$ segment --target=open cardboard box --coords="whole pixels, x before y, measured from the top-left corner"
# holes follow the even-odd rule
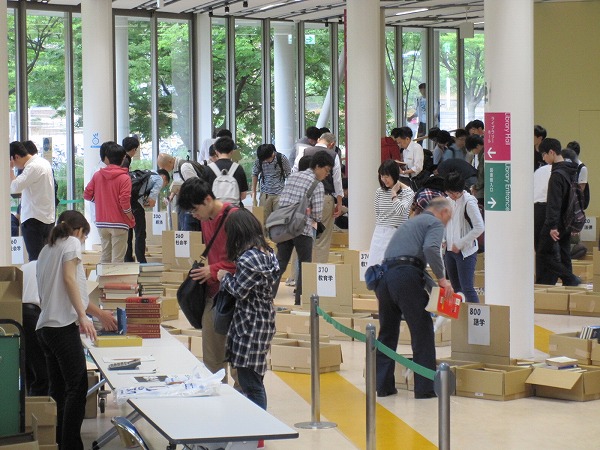
[[[539,289],[534,291],[534,309],[535,313],[548,314],[569,314],[569,300],[570,292],[563,289],[561,290]]]
[[[600,317],[600,292],[587,292],[581,292],[571,293],[569,310],[571,315]]]
[[[278,371],[302,373],[310,373],[311,365],[311,346],[310,342],[300,341],[292,341],[271,346],[271,365],[273,371]],[[320,343],[319,348],[319,359],[320,364],[319,373],[338,371],[342,362],[342,352],[340,344]]]
[[[577,401],[587,401],[600,399],[600,368],[591,366],[580,366],[586,372],[577,372],[565,370],[557,370],[538,367],[533,369],[533,371],[526,381],[529,384],[534,386],[536,396],[543,397]]]
[[[532,369],[528,367],[518,367],[505,365],[487,364],[478,364],[459,366],[455,368],[456,380],[456,395],[459,396],[501,401],[513,400],[520,398],[528,397],[532,395],[532,388],[526,381],[531,373]]]
[[[576,359],[580,365],[591,365],[591,351],[593,339],[581,339],[578,332],[568,333],[554,334],[549,336],[549,355],[554,356],[565,356]]]
[[[19,268],[12,266],[0,267],[0,317],[6,319],[12,319],[22,324],[22,306],[23,284],[23,273]]]
[[[302,307],[307,310],[310,306],[310,299],[313,294],[319,294],[319,306],[323,309],[338,313],[353,314],[352,266],[345,264],[335,264],[331,265],[335,271],[335,296],[326,296],[319,293],[317,280],[319,276],[323,276],[323,274],[317,274],[317,267],[324,265],[315,263],[302,263],[302,298],[301,296]],[[330,274],[326,276],[334,276]]]

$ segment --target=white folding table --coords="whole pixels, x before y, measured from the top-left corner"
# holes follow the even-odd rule
[[[207,448],[249,449],[256,448],[257,440],[290,439],[299,437],[297,432],[258,406],[227,384],[222,384],[217,395],[204,397],[170,398],[163,397],[130,399],[128,402],[135,410],[128,416],[132,421],[142,417],[167,439],[170,448],[174,449],[177,444],[189,445],[200,444]],[[111,388],[130,387],[136,384],[134,377],[138,371],[143,373],[149,369],[156,369],[156,375],[191,374],[198,365],[204,376],[210,374],[203,364],[178,341],[165,330],[161,328],[161,339],[144,339],[142,347],[96,347],[84,338],[84,344]],[[139,370],[131,370],[132,374],[108,370],[108,359],[130,358],[141,357],[143,362]],[[117,435],[114,431],[106,434],[93,443],[95,450]]]

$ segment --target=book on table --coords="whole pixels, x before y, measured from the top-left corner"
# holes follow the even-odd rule
[[[564,356],[557,356],[555,357],[551,357],[546,359],[545,361],[548,366],[560,368],[574,367],[578,365],[578,360],[576,359]]]
[[[142,263],[139,265],[139,269],[140,273],[149,272],[160,272],[164,271],[165,267],[164,264],[160,263]]]
[[[103,263],[97,264],[96,269],[98,276],[116,275],[139,275],[139,263],[131,262],[123,263]]]

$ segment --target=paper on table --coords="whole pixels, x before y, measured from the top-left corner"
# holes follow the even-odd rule
[[[102,358],[103,362],[108,363],[118,362],[135,359],[140,359],[141,362],[151,361],[155,361],[155,357],[152,355],[148,355],[144,356],[128,356],[114,357],[110,357],[106,356]]]

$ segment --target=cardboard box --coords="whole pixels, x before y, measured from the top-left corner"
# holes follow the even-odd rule
[[[592,339],[579,339],[579,332],[572,332],[570,333],[554,334],[549,336],[549,356],[565,356],[576,359],[580,365],[591,365],[591,357]]]
[[[349,314],[353,313],[352,272],[352,268],[346,264],[327,265],[312,263],[302,263],[302,295],[301,299],[303,308],[308,308],[310,304],[310,299],[313,294],[319,294],[319,305],[322,309],[338,313],[344,313]],[[336,281],[331,281],[335,291],[335,295],[329,296],[324,295],[319,289],[320,282],[318,282],[318,277],[328,277]],[[328,273],[317,273],[318,269],[328,270]]]
[[[330,251],[329,253],[328,260],[327,262],[333,264],[340,264],[344,263],[344,259],[343,252],[334,252]]]
[[[160,301],[161,305],[161,318],[163,321],[170,320],[177,320],[179,317],[179,308],[178,303],[176,297],[162,297]]]
[[[12,319],[22,324],[22,307],[23,285],[23,273],[19,268],[11,266],[0,267],[0,317],[4,319]]]
[[[163,262],[170,265],[172,271],[175,269],[189,271],[191,268],[194,261],[199,259],[205,247],[202,241],[202,233],[193,231],[189,232],[189,241],[186,245],[189,249],[189,257],[175,257],[175,235],[176,231],[172,231],[163,231],[162,239],[163,255]]]
[[[600,293],[594,292],[583,292],[579,293],[571,293],[570,298],[570,304],[569,308],[572,315],[587,316],[600,317]]]
[[[557,370],[541,368],[534,368],[526,382],[534,386],[536,396],[543,397],[577,401],[587,401],[600,399],[600,368],[589,366],[580,366],[586,372],[577,372],[565,370]]]
[[[365,280],[364,279],[364,272],[367,268],[368,264],[368,252],[362,252],[355,250],[345,250],[343,260],[345,264],[349,264],[352,268],[352,278],[353,294],[371,294],[374,292],[367,289]]]
[[[468,397],[501,401],[505,401],[532,396],[532,388],[526,381],[531,373],[532,369],[527,367],[518,367],[506,365],[486,364],[476,364],[456,367],[456,392],[458,396]]]
[[[56,425],[42,425],[38,423],[38,420],[34,413],[32,415],[32,427],[35,440],[37,441],[39,445],[48,445],[56,443]]]
[[[346,232],[342,232],[332,231],[331,247],[348,247],[349,245],[349,235],[347,231]]]
[[[194,336],[189,336],[189,340],[190,344],[189,349],[192,354],[198,358],[203,358],[203,356],[202,337]]]
[[[85,415],[85,419],[97,418],[98,404],[98,392],[96,391],[90,395],[86,398]],[[92,371],[87,371],[88,386],[88,390],[99,382],[99,376],[96,372]]]
[[[25,398],[25,424],[26,428],[32,428],[32,417],[34,414],[37,418],[39,425],[56,425],[57,421],[57,407],[56,403],[51,397],[45,396],[34,396]]]
[[[280,371],[302,373],[310,373],[311,365],[311,351],[309,342],[299,341],[293,341],[286,343],[271,346],[271,363],[273,371]],[[320,361],[319,373],[338,371],[342,362],[342,353],[340,344],[335,344],[321,343],[319,347],[319,355]]]
[[[172,269],[174,270],[166,271],[162,272],[161,277],[161,283],[173,284],[179,286],[185,280],[187,276],[189,271],[185,270],[180,270]]]
[[[46,444],[44,445],[39,445],[39,450],[58,450],[58,444]]]
[[[183,344],[186,349],[190,350],[190,336],[179,334],[180,335],[175,335],[174,337]]]
[[[280,339],[284,339],[290,341],[300,341],[311,342],[311,334],[293,333],[276,333],[274,338]],[[323,333],[319,333],[319,342],[330,343],[331,337]]]
[[[319,334],[324,334],[329,336],[333,340],[353,341],[352,337],[338,330],[332,325],[327,322],[321,317],[319,317]],[[358,318],[364,318],[367,314],[351,314],[347,315],[343,314],[331,313],[330,315],[334,320],[347,327],[353,329],[354,324],[354,320]]]
[[[586,283],[588,282],[592,282],[594,273],[593,272],[594,268],[592,262],[582,261],[572,261],[572,270],[573,274],[581,278],[582,282]]]
[[[459,318],[453,321],[451,329],[451,335],[452,359],[459,360],[473,360],[486,362],[491,361],[503,364],[509,364],[510,358],[510,307],[501,305],[479,305],[465,303],[465,307],[461,308]],[[483,330],[489,330],[489,345],[469,344],[469,309],[478,307],[483,308],[489,308],[489,323],[486,323]],[[471,342],[473,342],[475,335],[471,336]]]
[[[367,294],[361,294],[353,296],[353,308],[354,312],[364,311],[365,312],[378,312],[378,300],[374,294],[365,295]]]
[[[39,441],[33,440],[27,442],[23,442],[0,446],[1,450],[40,450],[40,447],[38,442]]]
[[[594,247],[592,252],[593,256],[593,274],[596,275],[600,275],[600,252],[598,248],[599,247]]]
[[[474,286],[477,287],[485,288],[485,271],[481,270],[479,271],[475,271],[474,276]]]
[[[599,341],[593,340],[591,346],[591,364],[595,366],[600,366],[600,345]]]
[[[370,324],[374,325],[375,329],[375,336],[378,337],[379,327],[380,323],[377,315],[372,314],[366,317],[358,318],[358,317],[354,319],[353,326],[354,329],[359,332],[365,334],[367,325]]]
[[[304,311],[297,314],[279,312],[276,313],[275,322],[277,332],[310,334],[310,315]]]
[[[264,207],[260,206],[253,206],[253,205],[246,208],[250,210],[250,212],[258,219],[259,223],[263,224],[265,223],[264,212]]]
[[[570,293],[565,290],[558,292],[549,292],[549,290],[543,290],[534,290],[534,313],[551,314],[569,314],[569,295]]]
[[[132,335],[116,335],[114,336],[98,336],[94,343],[95,347],[121,347],[142,346],[142,338],[138,336]]]

